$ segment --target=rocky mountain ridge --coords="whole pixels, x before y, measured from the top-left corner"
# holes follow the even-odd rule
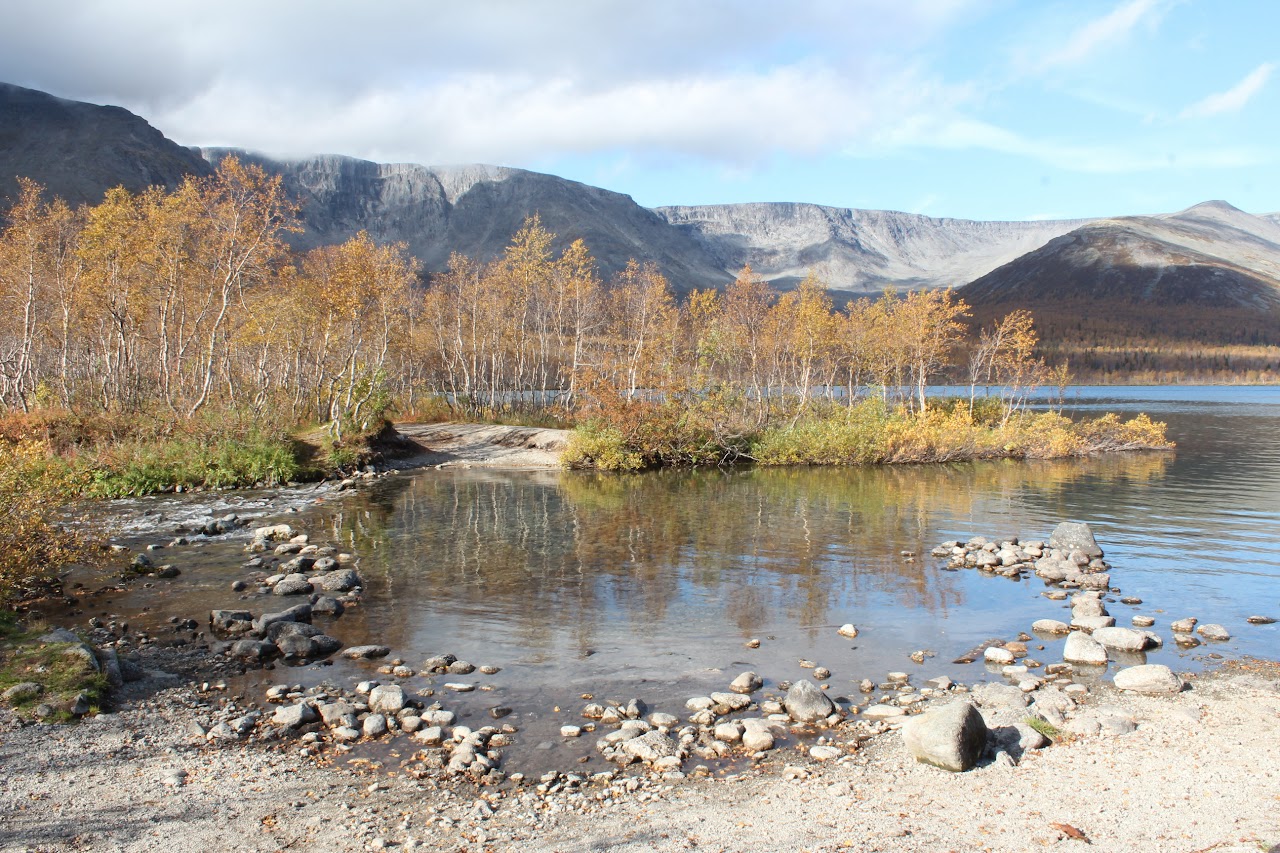
[[[1272,217],[1250,215],[1222,201],[1210,201],[1170,215],[1124,217],[1095,221],[1069,232],[975,280],[962,291],[973,304],[1004,303],[1044,304],[1065,298],[1170,306],[1190,305],[1250,310],[1268,313],[1280,312],[1280,223]]]

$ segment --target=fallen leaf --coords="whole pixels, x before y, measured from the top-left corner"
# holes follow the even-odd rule
[[[1063,833],[1068,837],[1074,840],[1080,840],[1086,843],[1091,843],[1090,839],[1086,836],[1084,832],[1073,826],[1065,823],[1054,822],[1049,824],[1050,827]]]

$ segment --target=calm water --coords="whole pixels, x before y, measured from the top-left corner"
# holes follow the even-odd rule
[[[1280,615],[1280,388],[1084,388],[1072,390],[1067,409],[1080,414],[1145,412],[1167,422],[1178,451],[1066,461],[879,468],[661,472],[629,476],[450,469],[389,477],[366,491],[287,518],[318,541],[334,541],[360,555],[367,595],[331,631],[348,643],[382,641],[411,663],[441,652],[503,667],[498,676],[466,678],[493,689],[445,699],[447,706],[480,717],[490,705],[509,704],[532,739],[552,739],[560,723],[575,720],[584,691],[601,698],[642,698],[656,709],[678,711],[686,697],[721,688],[741,669],[756,669],[769,683],[809,676],[797,663],[806,658],[832,670],[833,694],[849,693],[864,676],[880,681],[888,670],[907,670],[920,680],[943,673],[969,681],[994,675],[950,661],[988,638],[1012,639],[1038,618],[1067,618],[1067,605],[1043,599],[1044,584],[947,571],[927,552],[940,541],[980,535],[1043,540],[1062,519],[1088,521],[1113,566],[1113,584],[1145,601],[1141,606],[1109,605],[1121,626],[1135,613],[1151,614],[1168,642],[1168,621],[1190,615],[1226,625],[1235,639],[1185,653],[1169,647],[1148,658],[1181,669],[1199,669],[1209,652],[1280,657],[1280,626],[1248,626],[1249,614]],[[156,614],[200,615],[211,607],[247,605],[228,589],[244,556],[237,542],[167,553],[185,575],[112,602],[116,608],[151,606]],[[368,678],[369,665],[341,662],[266,674],[271,681]],[[1060,660],[1060,640],[1031,653],[1042,661]],[[862,635],[851,642],[834,633],[845,621],[857,624]],[[916,649],[937,653],[920,666],[908,659]],[[272,609],[282,601],[268,596],[247,606]],[[158,499],[149,504],[163,516],[175,508]],[[744,648],[747,638],[762,638],[761,649]]]

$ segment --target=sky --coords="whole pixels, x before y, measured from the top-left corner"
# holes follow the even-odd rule
[[[283,156],[333,152],[385,162],[490,163],[543,171],[628,194],[644,205],[793,201],[977,219],[1045,219],[1165,212],[1218,198],[1255,213],[1280,211],[1280,2],[1273,0],[619,0],[366,0],[225,0],[196,6],[164,0],[7,0],[0,33],[0,81],[132,110],[181,144],[240,147]]]

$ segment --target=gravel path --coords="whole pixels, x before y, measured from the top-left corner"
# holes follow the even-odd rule
[[[3,725],[0,735],[0,850],[248,851],[410,849],[575,851],[819,851],[1061,850],[1265,851],[1280,842],[1280,682],[1273,664],[1260,675],[1235,671],[1196,678],[1191,689],[1172,699],[1122,695],[1107,687],[1085,705],[1118,707],[1138,722],[1130,734],[1084,736],[1026,755],[1018,766],[994,763],[955,775],[914,763],[906,755],[897,732],[881,734],[844,759],[820,764],[796,751],[786,769],[746,770],[733,779],[646,782],[626,793],[624,781],[543,795],[528,787],[516,792],[395,776],[303,755],[297,740],[213,747],[188,732],[188,721],[229,700],[221,693],[143,681],[119,713],[101,715],[77,726]]]

